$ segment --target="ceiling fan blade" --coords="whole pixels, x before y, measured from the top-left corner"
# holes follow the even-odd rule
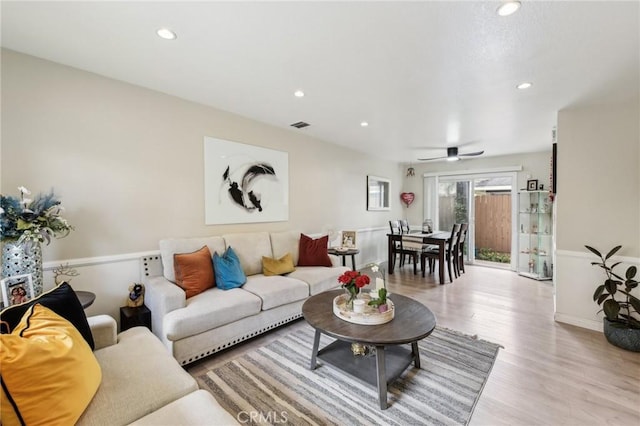
[[[418,161],[428,161],[435,160],[446,159],[447,157],[445,156],[443,157],[425,158],[418,158]]]
[[[475,152],[462,154],[458,154],[458,156],[476,156],[481,155],[485,152],[483,151],[479,151]]]

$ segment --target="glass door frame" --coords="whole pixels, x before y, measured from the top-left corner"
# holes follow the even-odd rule
[[[469,219],[469,228],[467,242],[467,249],[470,254],[475,247],[475,205],[473,197],[475,190],[475,180],[490,177],[511,177],[511,257],[510,270],[517,271],[517,242],[518,180],[517,172],[522,170],[521,166],[503,168],[470,170],[454,172],[439,172],[423,174],[424,183],[423,188],[424,192],[423,221],[427,218],[432,219],[434,224],[439,224],[439,182],[469,181]],[[473,264],[475,256],[467,256],[467,263]]]

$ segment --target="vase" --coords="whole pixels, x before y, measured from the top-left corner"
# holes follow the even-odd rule
[[[359,289],[354,285],[349,287],[345,287],[346,295],[346,305],[347,309],[353,311],[353,303],[356,298],[357,298],[359,291]]]
[[[17,275],[31,274],[33,282],[34,296],[41,295],[43,288],[43,273],[42,250],[40,242],[33,242],[29,244],[21,244],[5,242],[2,249],[2,276],[6,278]]]
[[[640,352],[640,329],[636,329],[621,327],[616,323],[611,322],[605,317],[603,319],[604,325],[603,332],[608,342],[618,347],[635,352]]]

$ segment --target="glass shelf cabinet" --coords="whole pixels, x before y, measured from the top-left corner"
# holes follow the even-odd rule
[[[518,274],[538,280],[551,280],[553,273],[552,255],[553,241],[552,203],[548,191],[520,191],[519,196],[518,221]]]

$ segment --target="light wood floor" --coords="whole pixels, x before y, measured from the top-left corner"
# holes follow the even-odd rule
[[[415,298],[430,307],[437,317],[438,325],[471,334],[503,346],[473,415],[470,425],[640,425],[640,355],[617,348],[607,343],[602,333],[554,322],[552,285],[549,281],[539,282],[519,276],[513,272],[477,266],[467,266],[467,272],[454,282],[442,286],[435,284],[433,276],[414,276],[410,265],[390,276],[388,283],[389,291]],[[266,344],[302,324],[301,320],[191,365],[187,370],[194,376],[255,348]]]

